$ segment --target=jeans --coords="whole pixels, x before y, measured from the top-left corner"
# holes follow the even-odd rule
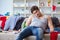
[[[60,32],[60,27],[56,27],[55,26],[54,31]],[[50,32],[50,29],[47,29],[47,32]]]
[[[19,35],[16,40],[22,40],[27,37],[33,35],[37,36],[36,37],[36,40],[42,40],[43,36],[43,32],[42,28],[34,27],[36,26],[32,27],[34,26],[30,26],[26,28],[19,34]]]
[[[36,40],[42,40],[43,39],[43,35],[44,31],[41,29],[43,28],[33,27],[32,31],[33,35],[34,35],[36,36]]]

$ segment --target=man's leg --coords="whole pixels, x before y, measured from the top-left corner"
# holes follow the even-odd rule
[[[36,36],[36,40],[42,40],[43,36],[43,30],[40,28],[33,28],[32,32],[34,33],[32,34]]]
[[[32,33],[32,32],[30,28],[32,27],[27,27],[29,28],[26,28],[21,32],[16,40],[22,40],[27,37],[33,34]]]

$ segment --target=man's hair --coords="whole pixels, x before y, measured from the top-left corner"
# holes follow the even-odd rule
[[[33,11],[38,10],[39,10],[38,6],[32,6],[31,9],[31,13],[33,13]]]

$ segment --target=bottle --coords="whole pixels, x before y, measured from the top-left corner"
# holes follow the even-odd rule
[[[2,32],[2,29],[0,25],[0,32]]]
[[[2,32],[2,26],[1,25],[2,21],[0,19],[0,32]]]
[[[51,4],[51,0],[48,0],[48,6],[52,5]]]

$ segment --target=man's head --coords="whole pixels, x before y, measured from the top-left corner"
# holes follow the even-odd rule
[[[38,7],[36,6],[32,6],[31,9],[31,13],[35,15],[36,16],[40,16],[41,14],[41,13]]]

